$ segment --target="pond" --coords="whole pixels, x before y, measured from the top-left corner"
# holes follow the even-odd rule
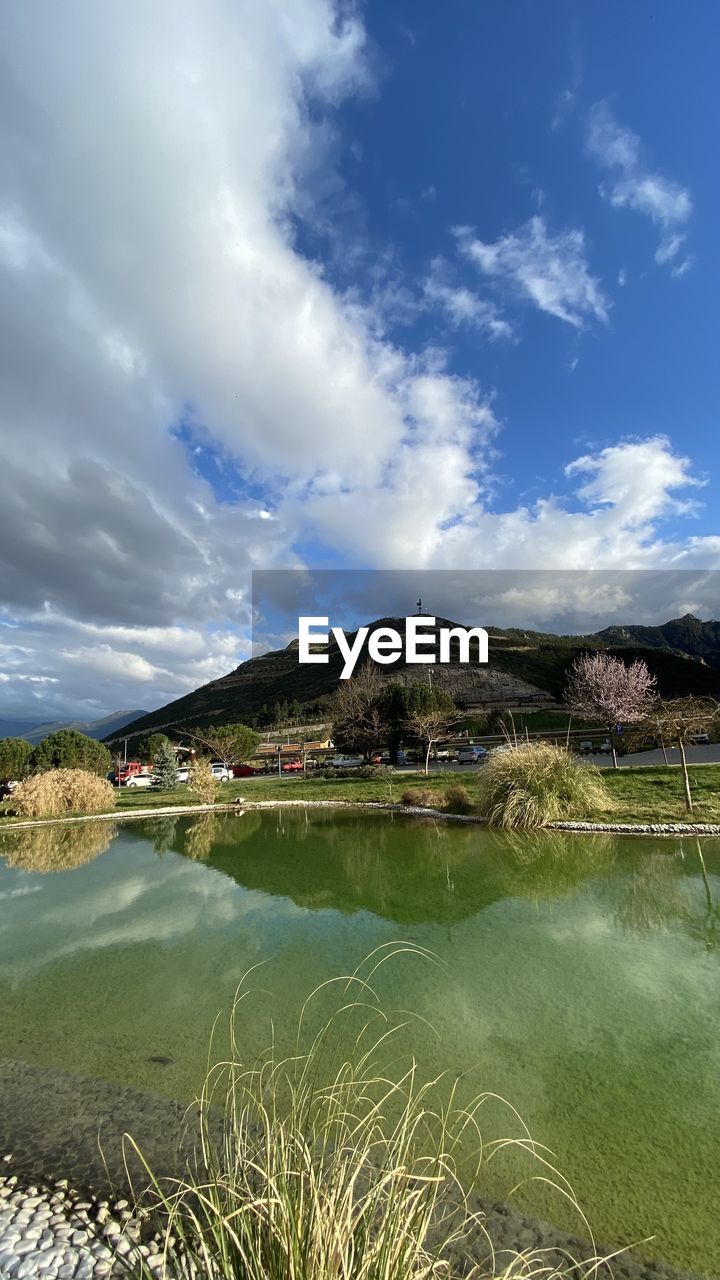
[[[506,835],[382,814],[276,811],[50,828],[0,835],[0,1027],[3,1058],[111,1081],[186,1102],[196,1094],[206,1069],[209,1032],[217,1014],[227,1012],[240,980],[256,964],[249,986],[263,990],[242,1026],[242,1050],[248,1060],[267,1045],[271,1017],[279,1040],[290,1045],[303,999],[323,980],[352,970],[377,946],[405,940],[433,952],[436,962],[406,952],[381,967],[374,980],[384,1007],[413,1012],[406,1035],[424,1073],[471,1073],[473,1089],[495,1092],[512,1104],[573,1186],[599,1240],[619,1244],[655,1237],[645,1252],[681,1268],[720,1271],[720,1228],[713,1194],[720,1177],[720,842],[538,833]],[[524,1207],[578,1232],[577,1214],[537,1184],[520,1192]],[[499,1105],[487,1109],[488,1130],[519,1129],[511,1113]],[[502,1199],[512,1170],[488,1171],[488,1192]]]

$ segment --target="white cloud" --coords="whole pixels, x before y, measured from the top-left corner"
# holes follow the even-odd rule
[[[653,529],[629,527],[624,509],[573,510],[549,497],[532,509],[493,513],[487,507],[497,423],[492,393],[469,377],[452,376],[443,351],[405,349],[387,336],[387,312],[439,307],[453,324],[473,324],[485,337],[510,337],[510,322],[495,303],[435,267],[422,295],[413,282],[351,294],[299,250],[298,220],[322,226],[322,192],[337,192],[335,116],[339,102],[367,84],[362,23],[330,0],[209,0],[200,7],[188,0],[49,6],[39,0],[4,0],[0,89],[0,321],[2,325],[0,431],[7,440],[0,477],[0,591],[15,644],[2,650],[3,712],[40,719],[161,703],[234,667],[244,654],[251,567],[301,564],[297,548],[320,536],[358,562],[413,566],[516,562],[526,556],[557,564],[596,553],[617,563],[623,537],[639,560],[652,559]],[[552,233],[538,216],[516,232],[487,245],[468,231],[458,239],[462,251],[486,277],[575,327],[607,318],[608,303],[588,266],[582,231]],[[716,554],[711,541],[688,539],[670,552],[698,557]],[[189,423],[190,445],[173,429]],[[583,484],[600,483],[588,468]]]
[[[459,228],[456,233],[460,250],[482,273],[495,279],[534,304],[541,310],[579,328],[589,319],[607,321],[609,304],[596,277],[592,276],[587,263],[584,233],[574,228],[552,236],[543,217],[535,215],[515,233],[509,233],[490,243],[478,239],[469,228]]]
[[[449,282],[447,265],[442,258],[435,258],[431,264],[430,272],[423,285],[425,297],[430,304],[442,308],[453,327],[459,327],[465,324],[483,331],[492,338],[510,338],[513,334],[512,325],[504,319],[495,303],[478,295],[463,285],[454,285]]]
[[[682,230],[693,212],[691,196],[687,189],[658,173],[649,172],[643,162],[640,138],[618,122],[605,102],[595,104],[590,114],[587,136],[587,146],[590,153],[603,168],[616,172],[614,179],[601,187],[602,194],[616,208],[631,208],[648,216],[660,230],[660,239],[655,256],[659,265],[673,261],[681,250],[686,238]],[[682,270],[672,272],[677,275],[688,269],[691,260],[685,259]]]
[[[408,466],[385,493],[356,491],[327,497],[320,495],[308,502],[307,516],[321,533],[357,559],[358,564],[373,563],[388,567],[463,569],[597,569],[720,568],[720,536],[663,539],[658,525],[670,516],[692,516],[696,505],[684,495],[704,483],[693,475],[688,458],[677,455],[668,441],[660,436],[646,440],[625,442],[583,455],[568,464],[564,476],[575,485],[568,497],[542,497],[533,505],[498,512],[484,504],[481,484],[464,471],[456,455],[440,456],[422,472]]]

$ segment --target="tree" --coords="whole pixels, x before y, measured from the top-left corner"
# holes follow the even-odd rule
[[[33,749],[29,762],[30,768],[36,773],[57,768],[80,769],[102,776],[110,771],[112,763],[111,753],[105,745],[75,730],[69,729],[61,729],[47,736]]]
[[[229,769],[232,764],[245,762],[255,754],[260,742],[260,737],[250,726],[240,723],[203,728],[186,729],[187,736],[210,752],[213,759],[219,760]]]
[[[27,771],[29,759],[33,749],[31,744],[22,738],[12,737],[0,738],[0,779],[16,781],[22,779]]]
[[[155,762],[156,755],[162,745],[171,743],[166,734],[159,732],[155,732],[140,741],[137,752],[151,763]]]
[[[408,730],[423,743],[426,749],[424,773],[428,774],[430,753],[433,745],[442,737],[457,719],[458,712],[451,698],[441,688],[414,683],[408,690],[408,713],[406,722]]]
[[[387,727],[382,708],[383,681],[376,667],[367,662],[355,676],[341,682],[331,701],[332,737],[336,747],[342,752],[355,752],[368,758],[382,745],[387,734]]]
[[[175,749],[167,738],[164,743],[161,743],[156,752],[153,763],[156,782],[159,790],[166,791],[175,789],[177,782],[177,761]]]
[[[692,812],[693,808],[692,796],[685,747],[695,734],[708,732],[720,717],[720,706],[714,700],[689,696],[667,700],[658,700],[654,706],[651,715],[653,725],[661,741],[674,742],[678,748],[683,776],[685,807],[688,812]]]
[[[611,745],[614,768],[618,767],[614,736],[615,726],[621,723],[638,723],[646,719],[652,709],[656,681],[643,660],[635,660],[629,665],[605,652],[601,651],[579,655],[571,666],[564,701],[574,713],[591,718],[597,718],[607,727]]]

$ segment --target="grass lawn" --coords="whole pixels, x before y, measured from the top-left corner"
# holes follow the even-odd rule
[[[623,822],[630,821],[644,822],[687,821],[720,822],[720,764],[689,766],[694,809],[692,814],[687,813],[684,806],[682,773],[679,766],[659,766],[606,769],[602,771],[613,801],[613,807],[592,814],[594,820]]]
[[[720,821],[720,765],[698,765],[689,767],[695,808],[692,816],[686,813],[683,800],[681,771],[678,767],[661,766],[606,769],[602,773],[611,796],[611,806],[582,816],[590,820],[613,822]],[[217,800],[231,802],[239,796],[249,801],[273,799],[399,802],[405,791],[432,792],[441,806],[446,787],[453,782],[463,783],[473,798],[475,774],[430,774],[427,778],[419,774],[402,773],[394,779],[332,779],[293,777],[266,777],[243,779],[220,785]],[[116,811],[120,812],[199,803],[185,785],[169,792],[122,788],[118,793]],[[9,804],[0,803],[0,826],[12,825],[13,819],[8,816]]]

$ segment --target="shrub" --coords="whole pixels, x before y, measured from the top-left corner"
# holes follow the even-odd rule
[[[444,807],[450,812],[458,814],[466,814],[471,812],[473,808],[473,803],[466,787],[463,783],[455,782],[448,785],[444,793]]]
[[[388,779],[394,776],[391,768],[384,766],[363,765],[357,767],[324,769],[320,776],[327,780],[343,780],[352,779],[369,780]]]
[[[211,760],[202,757],[195,760],[189,771],[188,788],[205,804],[214,804],[217,798],[219,783],[213,775]]]
[[[439,808],[439,798],[438,793],[428,788],[406,788],[402,793],[401,797],[402,803],[409,806]]]
[[[610,807],[610,798],[600,773],[593,765],[579,764],[565,748],[542,742],[522,742],[507,751],[492,753],[482,770],[478,790],[479,812],[495,827],[541,827],[561,818],[587,817],[594,809]]]
[[[114,788],[110,782],[84,770],[59,768],[35,775],[20,783],[12,794],[12,807],[15,814],[22,817],[46,817],[72,813],[90,813],[108,810],[114,808],[116,796]]]

